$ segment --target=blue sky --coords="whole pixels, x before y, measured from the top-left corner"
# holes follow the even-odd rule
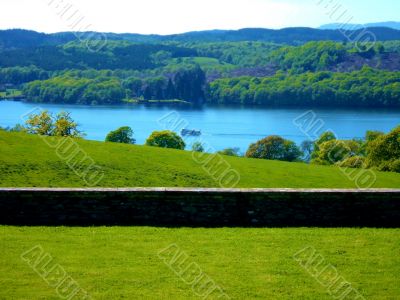
[[[298,26],[318,27],[323,24],[339,22],[361,23],[387,21],[399,21],[400,4],[399,0],[296,0],[144,0],[0,0],[0,29],[17,28],[23,28],[46,32],[90,30],[109,32],[118,32],[171,34],[197,30],[218,29],[237,29],[247,27],[280,28]]]

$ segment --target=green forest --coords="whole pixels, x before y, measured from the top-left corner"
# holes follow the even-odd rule
[[[305,38],[306,32],[299,33],[298,42],[290,42],[291,32],[282,33],[286,40],[267,38],[266,32],[247,31],[225,32],[221,41],[220,32],[211,32],[200,34],[196,38],[192,35],[182,35],[166,37],[158,37],[126,35],[110,35],[106,45],[97,51],[92,51],[85,42],[72,39],[68,34],[48,35],[38,35],[34,32],[16,31],[0,31],[0,96],[18,90],[21,99],[33,102],[101,105],[153,101],[175,102],[181,100],[195,105],[210,104],[229,104],[279,106],[298,106],[381,107],[400,107],[400,40],[382,38],[375,44],[367,44],[361,49],[351,42],[339,41],[334,35],[328,40],[323,40],[316,35],[319,31],[313,31],[315,42]]]
[[[339,73],[324,71],[315,73],[309,72],[297,75],[291,75],[280,72],[273,76],[261,78],[257,77],[223,78],[213,81],[209,86],[206,99],[211,103],[260,104],[271,106],[329,106],[344,107],[348,106],[355,107],[400,107],[400,72],[389,72],[365,67],[361,70],[348,73]]]

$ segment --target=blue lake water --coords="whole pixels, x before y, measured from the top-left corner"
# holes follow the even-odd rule
[[[154,106],[150,107],[138,105],[114,106],[91,106],[48,104],[39,104],[9,101],[0,101],[0,127],[14,126],[18,123],[23,123],[23,116],[37,107],[56,113],[63,110],[71,112],[72,116],[80,125],[80,129],[86,133],[86,139],[103,141],[108,132],[122,126],[132,126],[138,144],[144,144],[147,137],[155,130],[170,129],[178,131],[184,127],[203,131],[200,140],[216,150],[232,147],[238,147],[244,153],[249,145],[266,136],[276,134],[299,143],[314,136],[317,125],[310,131],[306,130],[311,116],[315,117],[321,132],[330,129],[341,139],[364,137],[366,130],[378,130],[387,132],[400,124],[400,111],[390,110],[364,109],[313,109],[313,115],[309,113],[306,118],[297,119],[311,109],[286,108],[280,109],[245,107],[207,107],[196,109]],[[186,140],[189,149],[194,138]],[[303,123],[303,127],[298,127]]]

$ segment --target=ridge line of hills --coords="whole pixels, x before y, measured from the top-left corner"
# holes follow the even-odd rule
[[[351,37],[356,37],[365,33],[366,29],[364,28],[351,31],[344,35],[342,30],[322,29],[318,29],[303,27],[291,27],[293,28],[274,29],[252,28],[247,28],[236,30],[216,30],[196,31],[178,34],[167,35],[123,33],[83,32],[78,33],[82,36],[93,36],[93,34],[97,34],[110,40],[124,40],[134,42],[145,42],[149,43],[166,42],[200,42],[255,41],[264,41],[294,45],[300,44],[311,41],[321,41],[328,40],[341,42],[346,41],[350,41],[346,36]],[[77,32],[61,32],[48,34],[24,29],[10,29],[6,30],[0,30],[0,47],[6,48],[11,47],[31,47],[43,45],[56,45],[66,43],[77,39]],[[400,30],[384,27],[371,27],[366,30],[375,35],[378,41],[400,40]]]
[[[323,25],[317,28],[320,29],[332,29],[330,30],[339,29],[358,29],[374,27],[383,27],[395,29],[400,30],[400,22],[391,21],[388,21],[384,22],[378,22],[362,24],[356,24],[336,23],[332,23]]]

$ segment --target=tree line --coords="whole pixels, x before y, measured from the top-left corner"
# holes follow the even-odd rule
[[[43,70],[35,66],[20,67],[16,67],[4,68],[0,68],[0,84],[9,84],[18,85],[29,82],[37,80],[45,80],[49,78],[49,72]]]
[[[27,99],[34,102],[79,104],[120,104],[126,99],[162,100],[171,99],[177,99],[189,101],[195,104],[203,103],[204,99],[205,80],[205,75],[201,68],[197,67],[187,69],[182,69],[176,72],[171,78],[161,77],[140,78],[132,77],[122,80],[117,77],[110,77],[106,76],[91,78],[85,78],[68,74],[51,78],[43,81],[38,80],[28,83],[24,86],[23,92]]]
[[[200,67],[196,66],[188,69],[181,69],[169,77],[160,76],[147,78],[129,77],[123,80],[113,76],[104,76],[89,78],[68,74],[26,84],[23,91],[28,100],[36,102],[91,104],[120,104],[125,99],[161,100],[170,99],[178,99],[197,104],[205,102],[213,104],[232,104],[282,106],[325,106],[348,107],[400,107],[400,72],[389,72],[365,67],[361,70],[349,73],[321,72],[298,74],[291,75],[279,71],[275,76],[258,78],[253,77],[226,78],[215,80],[207,85],[204,71]]]
[[[206,95],[207,103],[264,105],[273,106],[314,106],[357,107],[400,107],[400,72],[389,72],[365,67],[361,70],[348,73],[320,72],[290,75],[279,71],[275,76],[262,78],[252,77],[228,78],[219,79],[210,83]]]
[[[109,41],[106,46],[101,51],[95,52],[89,51],[84,43],[72,42],[60,46],[46,45],[45,46],[0,50],[0,67],[29,66],[34,65],[40,68],[48,71],[52,71],[68,69],[85,69],[90,68],[99,69],[132,69],[137,70],[152,69],[160,66],[165,63],[158,58],[163,55],[170,58],[198,56],[196,50],[172,45],[152,44],[138,44],[121,41]]]

